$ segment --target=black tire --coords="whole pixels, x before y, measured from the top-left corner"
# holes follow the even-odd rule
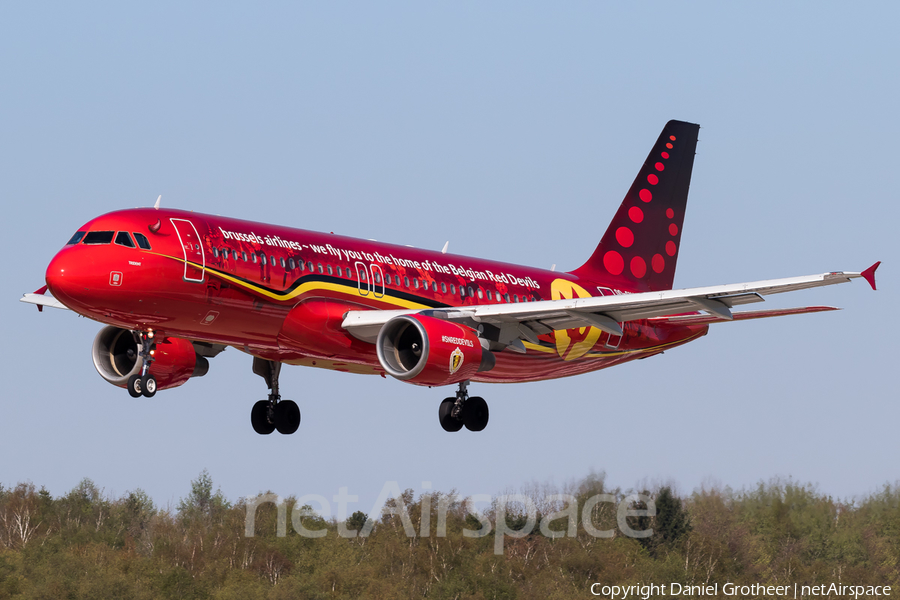
[[[155,377],[151,374],[147,374],[141,378],[141,386],[143,395],[148,398],[152,397],[156,394],[157,390],[157,382]]]
[[[255,403],[251,411],[251,423],[255,432],[262,435],[267,435],[272,433],[275,429],[275,424],[269,421],[269,410],[271,406],[271,402],[267,400],[262,400]]]
[[[439,420],[442,428],[448,432],[457,432],[462,428],[463,424],[462,420],[458,419],[452,417],[452,410],[455,404],[455,398],[446,398],[441,403],[439,407]]]
[[[127,390],[131,397],[136,398],[142,396],[142,392],[141,377],[138,375],[132,375],[129,379],[127,383]]]
[[[299,408],[295,402],[288,400],[282,400],[275,405],[275,427],[279,433],[286,435],[293,434],[299,427],[301,420],[301,414]]]
[[[467,429],[474,432],[482,431],[487,426],[489,418],[489,412],[487,403],[482,397],[472,397],[467,400],[463,407],[463,421]]]

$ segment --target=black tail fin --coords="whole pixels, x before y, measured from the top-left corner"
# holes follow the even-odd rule
[[[674,120],[667,123],[624,199],[597,248],[586,263],[570,273],[590,280],[608,282],[615,287],[631,291],[648,291],[672,289],[698,134],[699,125]]]

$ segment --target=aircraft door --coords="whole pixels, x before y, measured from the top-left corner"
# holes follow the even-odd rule
[[[355,266],[357,274],[358,286],[359,295],[368,296],[370,292],[369,273],[368,267],[363,263],[359,261],[355,261]]]
[[[373,293],[376,298],[380,298],[384,296],[385,288],[384,274],[380,266],[373,263],[369,266],[372,274],[371,287]]]
[[[184,273],[183,277],[185,281],[194,282],[203,282],[205,271],[205,256],[199,234],[191,221],[184,219],[171,218],[170,221],[175,229],[181,245],[185,262]]]

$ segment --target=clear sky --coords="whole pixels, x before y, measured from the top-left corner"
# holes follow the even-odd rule
[[[141,486],[163,505],[177,502],[203,467],[231,500],[263,491],[332,496],[345,486],[367,512],[387,480],[420,492],[426,480],[437,490],[493,494],[531,482],[562,484],[599,470],[623,488],[671,480],[683,494],[710,482],[739,489],[776,476],[792,477],[841,498],[865,494],[900,478],[897,308],[900,45],[898,3],[589,3],[474,2],[344,3],[4,3],[0,8],[0,183],[4,312],[0,358],[0,484],[32,481],[62,495],[87,476],[116,496]],[[250,429],[249,408],[267,393],[248,356],[231,348],[211,362],[209,375],[149,399],[134,399],[101,379],[90,362],[90,344],[101,325],[64,311],[37,311],[17,300],[42,285],[47,262],[79,226],[94,216],[120,208],[152,205],[158,195],[169,206],[436,249],[449,239],[452,252],[563,270],[576,268],[592,251],[664,123],[673,118],[702,124],[675,287],[687,287],[864,268],[882,259],[877,293],[861,281],[773,298],[764,307],[829,304],[845,311],[713,326],[708,337],[660,356],[576,378],[521,385],[473,385],[490,403],[491,421],[485,432],[446,434],[437,424],[438,403],[453,390],[420,388],[392,380],[293,367],[282,372],[282,394],[299,403],[304,419],[297,435],[258,436]]]

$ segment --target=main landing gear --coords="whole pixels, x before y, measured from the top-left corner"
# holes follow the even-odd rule
[[[149,373],[150,366],[154,359],[152,349],[153,332],[139,332],[135,331],[133,334],[135,338],[135,343],[141,348],[139,355],[142,360],[142,367],[140,375],[135,374],[128,379],[127,388],[130,395],[135,398],[142,396],[148,397],[153,397],[157,390],[157,382],[155,377]],[[128,349],[129,354],[133,355],[133,349]]]
[[[468,380],[459,383],[459,387],[455,398],[451,397],[444,399],[439,406],[439,418],[442,428],[448,432],[457,432],[464,426],[469,430],[474,432],[481,431],[486,427],[489,419],[488,405],[482,397],[469,397],[467,392]]]
[[[253,372],[265,380],[270,391],[268,400],[262,400],[255,403],[251,411],[251,422],[253,429],[259,434],[264,435],[271,434],[276,428],[279,433],[287,435],[292,434],[298,429],[301,419],[300,411],[296,403],[290,400],[281,400],[278,381],[282,363],[254,357],[253,362]]]

